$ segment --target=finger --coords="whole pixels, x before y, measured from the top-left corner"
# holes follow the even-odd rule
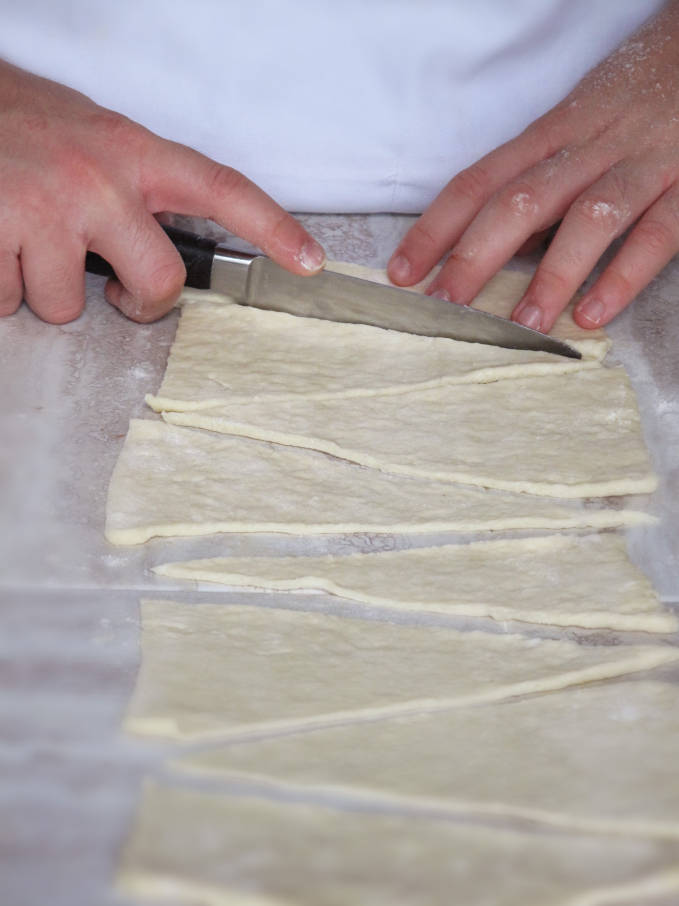
[[[20,307],[23,295],[23,282],[18,254],[12,252],[0,252],[0,318],[14,314]]]
[[[610,165],[608,158],[591,148],[586,155],[575,149],[571,149],[535,166],[495,194],[474,219],[459,241],[427,292],[464,304],[469,304],[485,284],[516,252],[529,236],[552,225],[561,218],[575,198],[596,180]]]
[[[643,161],[626,162],[611,169],[577,198],[566,214],[526,293],[513,312],[512,318],[528,327],[548,332],[609,245],[659,197],[666,185],[665,169],[658,162],[647,159]]]
[[[181,292],[186,278],[186,271],[180,255],[156,220],[147,211],[136,211],[125,218],[124,229],[118,226],[110,227],[90,243],[90,248],[106,259],[115,270],[118,281],[108,281],[105,291],[107,300],[129,318],[141,323],[148,323],[161,317],[173,307]]]
[[[633,300],[638,293],[651,281],[679,250],[679,190],[675,184],[646,213],[631,232],[616,256],[574,310],[574,319],[579,326],[590,330],[608,323]]]
[[[85,250],[76,238],[61,236],[51,241],[45,237],[24,246],[21,253],[21,264],[26,302],[37,316],[50,324],[64,324],[74,320],[82,313],[85,303],[85,283],[84,268]]]
[[[520,248],[516,252],[516,256],[527,256],[539,249],[547,246],[554,233],[554,228],[550,228],[538,232],[529,237]]]
[[[567,109],[551,112],[535,122],[519,136],[496,149],[473,165],[457,174],[448,184],[406,234],[389,262],[388,273],[391,280],[400,285],[411,285],[421,280],[451,247],[457,242],[478,212],[500,188],[543,160],[550,158],[571,142],[574,136],[571,112]]]
[[[278,263],[296,273],[307,274],[318,272],[327,259],[322,248],[296,219],[282,208],[268,195],[240,172],[216,162],[193,150],[179,144],[163,141],[157,146],[152,168],[144,177],[147,204],[152,211],[170,210],[182,214],[192,214],[211,219],[260,248]]]

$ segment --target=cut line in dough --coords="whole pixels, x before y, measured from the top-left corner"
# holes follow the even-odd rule
[[[598,366],[609,345],[604,333],[594,339],[571,321],[569,340],[582,351],[583,360],[574,360],[537,351],[511,349],[481,344],[418,336],[366,326],[295,317],[285,313],[232,304],[225,297],[215,302],[199,301],[206,296],[194,293],[189,297],[195,304],[184,306],[159,393],[147,396],[146,401],[154,410],[198,410],[227,403],[235,396],[264,398],[291,395],[320,398],[402,392],[409,387],[484,382],[521,376],[564,373]],[[502,270],[475,301],[475,306],[507,317],[525,289],[528,276]],[[329,268],[380,283],[389,283],[385,272],[337,262]]]
[[[229,405],[193,412],[165,412],[162,417],[171,423],[316,450],[391,473],[517,492],[566,498],[644,493],[654,490],[657,484],[642,437],[635,396],[625,372],[621,369],[603,369],[483,384],[470,384],[366,397],[325,399],[292,398],[270,401],[234,399]]]
[[[663,609],[649,581],[627,558],[624,539],[611,533],[585,536],[553,535],[545,537],[494,540],[427,548],[330,556],[272,557],[227,557],[164,564],[153,568],[156,574],[174,578],[204,581],[235,587],[287,591],[307,589],[321,591],[373,606],[400,610],[564,626],[652,632],[673,632],[679,624],[678,618]]]
[[[386,719],[378,725],[361,723],[189,752],[171,764],[174,769],[192,774],[253,781],[273,790],[291,790],[297,795],[341,795],[371,803],[448,816],[466,814],[483,819],[508,818],[589,833],[640,836],[679,841],[679,787],[676,766],[679,762],[679,684],[628,680],[489,704],[459,707],[448,712]]]
[[[160,897],[188,896],[189,902],[209,906],[258,902],[304,906],[449,906],[453,890],[456,902],[471,906],[589,906],[606,903],[611,891],[657,889],[663,878],[666,886],[676,865],[676,850],[653,841],[586,836],[537,834],[408,816],[348,812],[326,805],[275,801],[153,784],[147,786],[131,839],[126,846],[118,885],[126,894]]]
[[[517,696],[548,692],[653,669],[677,661],[679,652],[668,646],[585,646],[568,640],[528,639],[522,636],[457,630],[433,625],[405,625],[318,613],[235,605],[204,604],[186,605],[164,601],[142,600],[142,663],[125,721],[126,731],[180,740],[237,739],[356,721],[370,721],[400,714],[443,711],[469,704],[498,701]]]
[[[391,475],[311,451],[168,425],[161,421],[132,420],[111,479],[106,512],[106,538],[115,545],[139,544],[155,536],[186,536],[225,532],[278,532],[301,535],[350,532],[417,533],[444,531],[463,532],[638,525],[653,522],[652,516],[630,509],[584,507],[580,501],[558,501]]]
[[[236,305],[199,304],[184,308],[158,395],[147,395],[146,401],[156,412],[198,410],[229,403],[235,397],[270,399],[299,397],[320,399],[402,393],[406,390],[471,383],[485,383],[520,377],[561,374],[600,367],[596,359],[574,360],[541,352],[507,349],[487,345],[405,334],[368,326],[330,322]]]

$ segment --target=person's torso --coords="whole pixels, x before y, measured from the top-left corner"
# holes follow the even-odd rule
[[[658,0],[478,0],[474,2],[391,0],[329,2],[325,0],[256,0],[248,4],[195,0],[191,4],[153,0],[99,4],[78,0],[56,4],[45,0],[24,0],[3,13],[0,55],[26,68],[78,88],[103,105],[119,111],[164,136],[189,145],[246,173],[287,207],[297,211],[421,211],[454,173],[518,132],[564,96],[589,69],[663,4]]]

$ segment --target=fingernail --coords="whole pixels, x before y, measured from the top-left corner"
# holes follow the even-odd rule
[[[440,288],[426,294],[432,297],[443,301],[450,302],[451,298],[449,292],[442,288]]]
[[[389,273],[394,281],[400,283],[404,283],[408,280],[410,273],[410,264],[407,258],[402,254],[397,254],[390,263],[389,268]]]
[[[525,326],[534,330],[540,330],[542,323],[542,310],[537,306],[533,304],[528,304],[520,311],[517,317],[518,322]]]
[[[309,272],[315,272],[321,269],[326,261],[326,256],[322,247],[314,240],[309,240],[303,245],[298,258],[301,265]]]
[[[603,318],[605,309],[603,303],[596,299],[592,299],[585,302],[578,307],[578,314],[593,325],[598,326],[601,322]]]

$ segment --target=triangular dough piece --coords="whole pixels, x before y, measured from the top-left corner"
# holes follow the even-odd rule
[[[296,395],[326,397],[368,395],[377,391],[398,392],[409,386],[486,382],[519,376],[563,373],[597,366],[610,345],[602,331],[593,338],[571,321],[569,340],[584,354],[580,361],[529,350],[519,350],[412,335],[365,326],[336,323],[225,303],[204,301],[197,295],[197,303],[184,306],[162,384],[157,396],[147,395],[147,403],[157,411],[202,409],[229,402],[235,395],[263,398]],[[495,277],[473,305],[507,317],[527,286],[527,275],[505,270]],[[385,272],[337,262],[329,268],[381,283],[389,283]]]
[[[263,399],[276,399],[287,396],[323,398],[365,396],[377,392],[398,393],[410,387],[484,383],[509,378],[564,373],[599,367],[596,359],[572,359],[543,352],[508,349],[489,345],[419,336],[367,326],[337,323],[242,306],[205,303],[184,307],[159,394],[145,399],[154,410],[197,410],[228,403],[236,396]]]
[[[627,558],[624,539],[611,533],[579,537],[558,534],[545,537],[485,541],[457,545],[335,556],[267,557],[228,557],[163,564],[153,570],[160,575],[211,582],[237,587],[255,587],[280,591],[314,589],[371,605],[408,611],[438,613],[571,626],[670,633],[678,627],[677,617],[663,609],[650,583]]]
[[[189,605],[147,600],[142,602],[142,661],[136,689],[125,721],[127,731],[173,738],[229,738],[357,720],[367,720],[395,713],[442,710],[472,702],[496,701],[510,696],[557,689],[651,668],[678,659],[679,652],[660,646],[587,647],[570,641],[527,639],[521,636],[459,631],[434,625],[414,626],[279,609],[211,604]]]
[[[628,681],[574,689],[493,704],[464,707],[437,714],[392,718],[378,723],[343,726],[189,753],[174,765],[189,772],[257,778],[301,790],[321,788],[367,799],[451,814],[462,813],[486,818],[507,816],[590,832],[639,834],[679,840],[679,684],[647,681]]]
[[[114,544],[139,544],[154,536],[201,535],[217,532],[283,532],[301,535],[348,532],[387,532],[476,531],[509,529],[618,526],[651,522],[652,517],[635,510],[584,507],[580,501],[557,501],[386,474],[312,451],[170,426],[160,421],[133,420],[110,483],[107,507],[106,538]]]
[[[483,384],[469,384],[355,398],[258,400],[235,399],[228,405],[196,412],[164,412],[168,422],[317,450],[392,473],[549,496],[580,497],[651,492],[657,486],[642,437],[635,395],[623,369],[604,369]]]
[[[602,906],[616,902],[611,895],[657,887],[659,878],[669,885],[676,870],[676,850],[648,840],[541,834],[431,820],[421,817],[348,812],[327,806],[268,801],[250,796],[229,796],[206,791],[147,785],[134,831],[125,849],[118,885],[125,894],[152,899],[181,900],[203,906],[359,906],[451,906]]]

